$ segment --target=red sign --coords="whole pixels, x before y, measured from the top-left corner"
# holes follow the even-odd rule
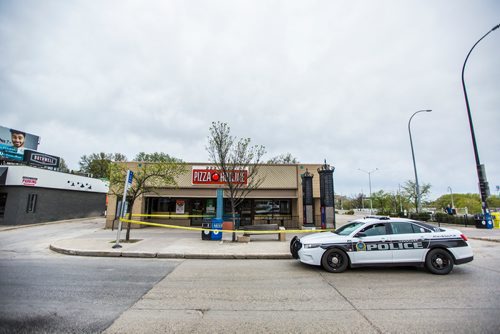
[[[192,184],[205,185],[216,185],[225,184],[229,182],[240,184],[247,184],[248,174],[248,170],[235,170],[227,171],[228,177],[226,178],[224,174],[218,170],[203,168],[205,169],[193,167],[192,172]]]
[[[33,177],[29,177],[23,176],[22,181],[23,185],[26,186],[35,186],[37,182],[38,179]]]

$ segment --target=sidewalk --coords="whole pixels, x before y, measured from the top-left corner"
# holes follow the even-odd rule
[[[201,240],[201,232],[185,232],[160,228],[148,228],[130,231],[133,243],[120,242],[121,248],[112,249],[116,239],[116,231],[105,230],[102,234],[108,234],[108,236],[94,236],[90,238],[82,238],[63,240],[58,241],[50,245],[50,249],[60,253],[73,255],[119,257],[175,258],[198,259],[202,258],[209,259],[290,259],[289,242],[278,241],[276,235],[252,236],[250,243],[231,242],[231,234],[223,233],[223,240]],[[122,231],[121,237],[125,239],[125,231]],[[287,236],[287,241],[292,239]]]
[[[252,235],[249,243],[237,242],[232,242],[232,233],[223,233],[223,239],[219,241],[213,240],[201,240],[201,231],[192,231],[176,230],[158,227],[149,227],[138,229],[131,229],[131,243],[120,241],[121,248],[112,248],[116,241],[117,231],[102,228],[90,234],[75,238],[59,240],[50,244],[50,249],[63,254],[85,256],[118,257],[168,258],[211,259],[291,259],[289,248],[289,243],[293,236],[302,234],[286,234],[286,241],[278,241],[277,234],[265,235]],[[500,229],[480,229],[455,225],[442,225],[442,227],[458,229],[470,239],[474,239],[495,242],[500,242]],[[337,215],[337,226],[341,226],[347,222],[357,218],[356,216]],[[0,231],[21,227],[2,227]],[[122,230],[120,238],[124,240],[126,231]],[[104,228],[104,218],[99,218],[102,222]],[[66,224],[70,221],[62,221]]]
[[[496,242],[500,242],[500,228],[488,229],[479,229],[475,227],[471,226],[465,227],[462,225],[441,224],[441,227],[459,230],[470,239],[487,241]],[[437,223],[433,223],[431,224],[437,225]]]

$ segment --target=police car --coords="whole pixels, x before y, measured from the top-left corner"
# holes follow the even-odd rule
[[[304,263],[312,265],[320,265],[329,272],[338,273],[345,271],[348,267],[373,266],[425,266],[431,273],[444,275],[450,273],[455,265],[466,263],[473,260],[473,252],[464,234],[457,230],[438,227],[421,222],[407,219],[383,217],[368,217],[353,221],[332,232],[325,232],[306,235],[300,238],[296,236],[291,240],[290,249],[292,256]]]

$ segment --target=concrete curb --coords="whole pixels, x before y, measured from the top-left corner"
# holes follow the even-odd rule
[[[99,251],[77,250],[64,248],[51,245],[50,244],[49,249],[60,254],[78,256],[101,257],[116,257],[139,258],[181,259],[281,259],[292,259],[291,254],[281,253],[254,254],[250,253],[243,254],[211,253],[161,253],[145,252]]]
[[[101,257],[118,257],[122,256],[122,252],[112,251],[86,251],[69,249],[61,248],[50,244],[49,248],[50,250],[66,255],[84,256]]]
[[[496,239],[488,237],[469,237],[468,235],[468,239],[471,239],[484,241],[495,242],[500,243],[500,239]]]
[[[194,252],[190,253],[160,252],[161,253],[151,252],[141,252],[119,251],[97,251],[69,249],[50,245],[49,249],[60,254],[77,256],[100,257],[115,257],[138,258],[180,259],[256,259],[285,260],[292,259],[291,254],[283,253],[244,253],[240,254],[230,253],[198,253]],[[487,237],[469,237],[469,239],[499,243],[500,240]]]

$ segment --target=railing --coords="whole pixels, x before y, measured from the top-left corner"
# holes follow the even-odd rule
[[[439,227],[441,223],[445,224],[449,224],[464,225],[464,227],[466,227],[470,225],[476,225],[476,220],[478,219],[476,216],[472,215],[450,215],[442,213],[439,213],[434,215],[433,220],[437,222]]]

